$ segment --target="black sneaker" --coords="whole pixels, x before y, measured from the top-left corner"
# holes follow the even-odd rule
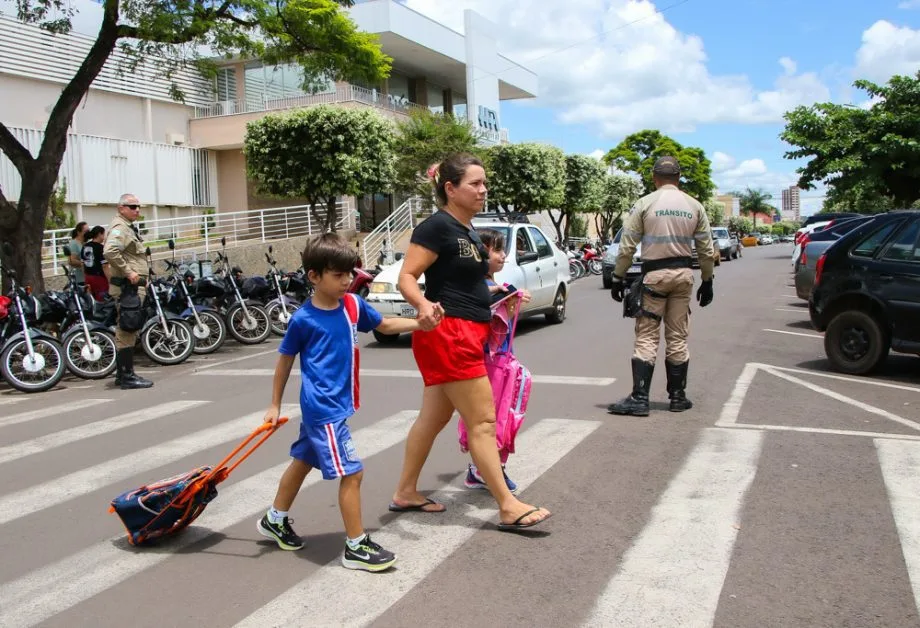
[[[352,549],[346,541],[345,550],[342,559],[342,565],[348,569],[365,570],[373,572],[378,572],[386,570],[395,564],[397,559],[395,554],[386,550],[370,539],[369,535],[365,534],[364,538],[356,549]]]
[[[276,523],[271,522],[266,513],[257,525],[257,531],[263,536],[275,540],[281,549],[292,551],[301,549],[304,545],[300,537],[295,533],[290,525],[292,521],[287,517],[283,518],[282,522]]]

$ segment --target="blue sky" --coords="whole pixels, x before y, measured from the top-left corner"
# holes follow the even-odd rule
[[[857,77],[884,82],[894,73],[913,73],[920,69],[920,0],[684,0],[532,0],[528,0],[529,13],[521,15],[521,0],[405,0],[409,6],[458,29],[461,9],[473,8],[502,26],[501,52],[526,65],[535,58],[532,68],[540,74],[540,96],[532,101],[505,101],[501,108],[501,124],[510,130],[512,141],[545,141],[574,154],[607,151],[630,132],[655,127],[684,143],[701,147],[714,162],[715,181],[723,191],[748,186],[765,188],[775,195],[796,180],[795,163],[782,158],[787,147],[779,140],[784,110],[825,100],[863,104],[865,96],[850,86]],[[803,192],[807,214],[820,208],[822,189]],[[554,54],[578,41],[583,44]]]

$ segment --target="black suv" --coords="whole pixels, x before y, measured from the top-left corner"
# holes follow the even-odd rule
[[[890,351],[920,354],[920,211],[894,211],[867,221],[835,242],[818,260],[814,287],[809,302],[811,320],[816,329],[825,332],[825,352],[834,369],[851,374],[866,374],[881,365]]]

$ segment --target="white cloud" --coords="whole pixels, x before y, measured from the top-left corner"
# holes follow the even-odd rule
[[[501,25],[500,50],[512,59],[537,70],[540,77],[540,103],[558,109],[562,122],[585,123],[599,129],[606,136],[615,137],[647,127],[658,128],[666,133],[689,132],[706,123],[780,123],[783,113],[794,106],[830,99],[830,92],[814,72],[799,73],[795,61],[786,57],[778,60],[778,75],[771,89],[758,90],[745,75],[714,75],[709,72],[703,41],[699,37],[676,30],[649,0],[573,0],[563,3],[552,0],[530,0],[523,9],[520,0],[406,0],[408,6],[461,31],[463,10],[469,7]]]
[[[588,156],[600,161],[606,153],[607,151],[600,149],[596,149],[588,154]]]
[[[857,78],[863,78],[879,83],[883,83],[896,74],[913,75],[920,69],[920,30],[915,30],[908,27],[899,27],[885,20],[879,20],[862,33],[862,44],[857,53],[854,74]],[[917,6],[920,6],[920,0],[913,0]]]
[[[907,10],[920,8],[920,0],[905,0],[898,4],[898,8]]]

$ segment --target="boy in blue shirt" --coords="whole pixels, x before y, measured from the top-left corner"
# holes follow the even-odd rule
[[[290,448],[291,464],[283,474],[272,506],[256,525],[259,533],[276,541],[281,549],[300,550],[304,543],[291,527],[288,512],[308,472],[314,467],[320,469],[325,480],[340,478],[339,504],[346,531],[346,541],[341,563],[347,568],[376,572],[386,570],[396,562],[396,555],[370,540],[362,525],[360,490],[363,468],[350,435],[347,420],[359,407],[359,368],[358,333],[376,329],[386,334],[410,332],[420,328],[416,319],[384,318],[358,296],[347,292],[358,260],[358,254],[338,234],[329,233],[309,239],[303,253],[303,267],[315,290],[310,300],[294,313],[281,344],[273,381],[272,402],[263,420],[277,424],[283,394],[295,357],[299,353],[302,383],[300,395],[302,418],[299,437]]]

